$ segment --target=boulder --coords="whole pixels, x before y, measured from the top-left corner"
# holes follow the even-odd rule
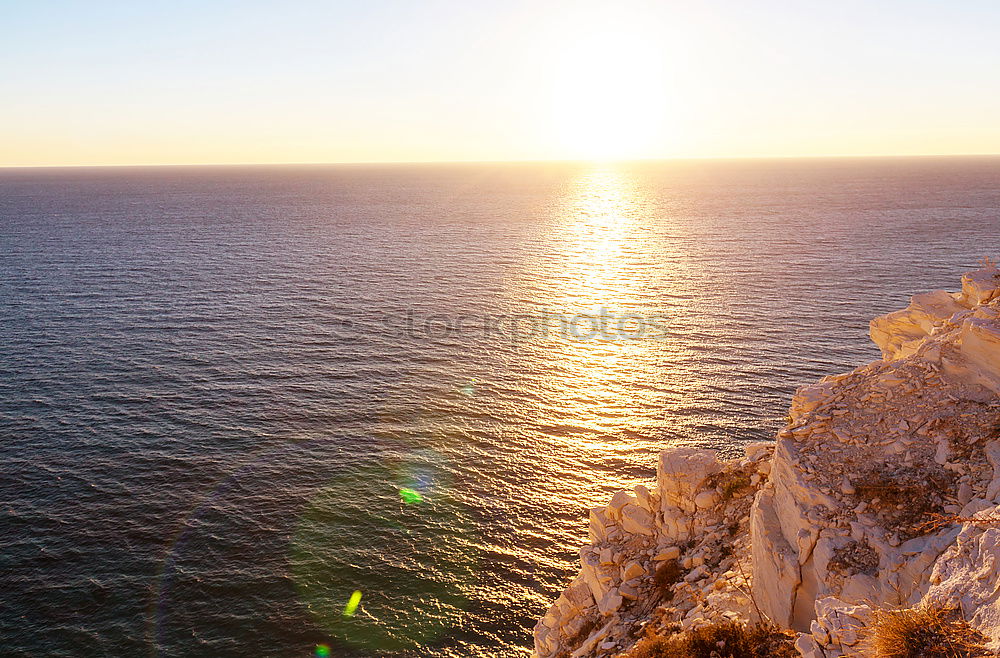
[[[961,346],[961,353],[973,368],[979,371],[985,381],[983,383],[1000,392],[1000,320],[983,318],[969,318],[963,322],[960,336]]]
[[[657,472],[657,483],[661,506],[661,510],[666,511],[672,507],[687,512],[695,512],[694,493],[708,477],[719,471],[721,467],[715,451],[681,446],[662,451],[659,458]]]
[[[598,603],[598,609],[602,615],[609,616],[618,610],[621,606],[623,602],[623,598],[616,588],[607,592]]]
[[[606,508],[608,517],[614,519],[620,519],[621,510],[628,505],[634,505],[637,501],[625,491],[619,491],[613,496],[611,501]]]
[[[651,536],[655,533],[655,523],[654,516],[643,507],[637,505],[629,504],[621,509],[621,526],[624,531],[633,534],[637,534]]]
[[[987,263],[983,268],[963,275],[961,298],[965,305],[970,307],[986,304],[1000,297],[1000,270],[991,263]]]
[[[654,515],[657,510],[657,504],[647,487],[640,484],[634,487],[634,491],[637,502],[638,505],[647,511]]]
[[[680,549],[675,546],[669,546],[659,550],[652,559],[655,561],[663,561],[677,559],[680,555]]]
[[[590,508],[589,515],[589,537],[592,542],[597,543],[605,542],[608,538],[609,528],[614,526],[614,522],[608,518],[604,507]]]
[[[882,351],[883,358],[889,360],[900,358],[914,353],[922,340],[926,338],[938,327],[942,325],[957,313],[967,310],[969,307],[958,302],[963,296],[952,294],[942,290],[938,290],[913,296],[907,308],[872,320],[870,324],[870,337]]]
[[[622,568],[622,580],[631,580],[645,575],[647,570],[637,561],[630,561]]]

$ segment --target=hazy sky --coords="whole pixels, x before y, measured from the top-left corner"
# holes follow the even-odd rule
[[[0,165],[73,164],[406,161],[900,154],[1000,153],[1000,1],[853,0],[821,1],[728,0],[639,2],[404,1],[77,2],[0,0]]]

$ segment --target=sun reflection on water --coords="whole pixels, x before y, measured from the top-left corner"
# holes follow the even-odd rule
[[[676,280],[678,297],[686,294],[686,277],[662,269],[681,260],[671,244],[646,230],[653,204],[629,173],[606,165],[586,172],[576,179],[567,196],[565,206],[546,240],[545,251],[537,254],[523,278],[534,287],[539,305],[576,319],[579,338],[556,331],[525,346],[528,359],[544,365],[543,373],[531,384],[541,388],[543,401],[534,415],[543,433],[595,449],[609,449],[608,441],[615,438],[615,444],[661,438],[662,417],[649,415],[649,408],[668,409],[668,400],[695,388],[695,384],[680,377],[676,364],[686,356],[668,339],[672,317],[666,312],[662,298],[652,294],[647,277],[658,276],[658,288],[662,291],[662,279]],[[585,329],[600,324],[608,329],[588,338]],[[622,317],[632,318],[628,323],[619,323]],[[592,319],[604,315],[608,320]]]
[[[623,174],[613,169],[602,168],[584,175],[577,181],[560,231],[564,248],[560,272],[552,278],[558,287],[551,302],[566,308],[596,311],[601,307],[616,307],[634,301],[634,281],[621,270],[629,253],[625,242],[640,200],[636,191],[629,189]]]

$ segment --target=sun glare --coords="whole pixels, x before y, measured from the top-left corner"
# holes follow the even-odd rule
[[[560,146],[571,159],[612,160],[645,157],[660,142],[669,123],[669,108],[666,90],[665,52],[651,40],[644,39],[635,32],[617,30],[609,34],[593,31],[588,38],[577,41],[561,49],[553,85],[553,119]]]

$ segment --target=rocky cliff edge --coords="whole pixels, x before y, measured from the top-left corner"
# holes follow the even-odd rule
[[[580,572],[534,628],[535,657],[628,656],[642,637],[689,632],[720,622],[768,625],[787,632],[799,654],[812,658],[867,655],[877,612],[937,604],[953,610],[979,632],[991,651],[1000,649],[1000,272],[988,263],[962,277],[962,292],[935,291],[914,296],[907,308],[873,320],[869,331],[883,359],[797,390],[787,421],[774,442],[750,444],[743,459],[720,461],[714,451],[675,446],[659,454],[656,487],[617,493],[607,506],[590,510],[588,544],[580,549]]]

